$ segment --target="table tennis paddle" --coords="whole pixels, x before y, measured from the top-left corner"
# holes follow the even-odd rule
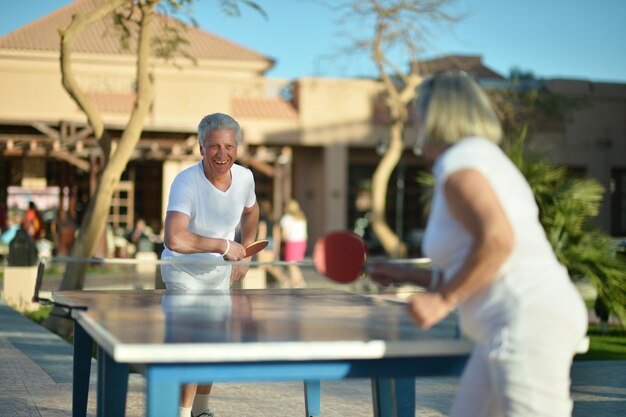
[[[314,266],[318,272],[339,283],[349,283],[355,281],[363,272],[366,259],[366,246],[362,239],[357,235],[351,232],[343,231],[336,231],[319,238],[314,247],[313,258]]]
[[[266,247],[268,246],[269,242],[268,240],[258,240],[249,244],[244,247],[246,252],[244,257],[249,257],[255,255]]]

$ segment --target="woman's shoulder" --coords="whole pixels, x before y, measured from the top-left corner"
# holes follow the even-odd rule
[[[474,168],[482,170],[501,159],[506,159],[506,156],[498,145],[486,139],[478,137],[470,137],[462,140],[444,152],[435,164],[434,172],[437,177],[444,177],[454,171],[467,168]]]
[[[469,137],[463,139],[450,148],[450,155],[454,156],[458,155],[478,157],[485,156],[489,156],[495,154],[502,154],[502,151],[499,145],[487,139],[480,137]]]

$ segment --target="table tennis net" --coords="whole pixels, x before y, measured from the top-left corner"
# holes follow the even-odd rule
[[[388,288],[384,288],[372,281],[366,273],[350,284],[340,284],[332,281],[317,272],[312,262],[308,260],[300,262],[231,262],[220,260],[213,262],[204,262],[145,260],[118,258],[83,258],[56,257],[43,259],[39,265],[35,293],[36,297],[49,298],[52,292],[63,289],[82,289],[86,290],[121,289],[135,290],[148,289],[165,289],[163,274],[180,270],[195,277],[214,276],[221,273],[230,274],[237,268],[248,268],[243,280],[231,284],[233,289],[332,288],[358,293],[387,293],[401,295],[422,291],[423,289],[410,285],[405,285]],[[424,258],[398,259],[388,262],[418,269],[431,269],[430,260]]]

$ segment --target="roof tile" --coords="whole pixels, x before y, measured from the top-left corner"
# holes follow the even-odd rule
[[[291,103],[279,98],[270,99],[258,98],[233,98],[231,101],[231,109],[235,117],[268,118],[297,119],[298,115],[297,111]]]
[[[8,34],[0,38],[0,49],[59,52],[59,38],[58,29],[69,24],[73,15],[79,13],[86,13],[94,9],[103,0],[77,0],[77,1]],[[185,32],[184,37],[188,40],[189,44],[182,47],[185,52],[198,59],[258,60],[272,62],[271,59],[252,50],[190,25],[184,25],[181,21],[159,13],[155,28],[162,33],[164,26],[182,28]],[[111,54],[121,54],[132,55],[132,49],[126,51],[122,48],[111,16],[107,16],[89,26],[76,40],[74,51],[78,53]]]
[[[442,72],[459,70],[464,71],[472,76],[498,79],[502,79],[505,77],[484,65],[480,56],[464,55],[450,55],[442,57],[428,60],[419,61],[418,63],[423,74],[433,74]]]

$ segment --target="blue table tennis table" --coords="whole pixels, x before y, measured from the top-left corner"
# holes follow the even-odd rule
[[[383,297],[326,289],[283,289],[233,290],[194,293],[159,290],[121,290],[57,291],[52,294],[56,302],[85,309],[72,309],[71,316],[75,323],[74,352],[73,417],[86,416],[92,347],[94,343],[98,346],[97,413],[99,417],[124,416],[129,368],[141,368],[146,378],[146,416],[151,417],[171,417],[177,415],[181,385],[188,383],[275,381],[304,381],[305,416],[319,416],[324,401],[320,397],[320,381],[353,378],[371,378],[374,415],[378,417],[406,417],[415,415],[415,377],[459,375],[472,349],[472,343],[460,336],[456,319],[452,317],[427,331],[418,329],[407,315],[404,303]]]

